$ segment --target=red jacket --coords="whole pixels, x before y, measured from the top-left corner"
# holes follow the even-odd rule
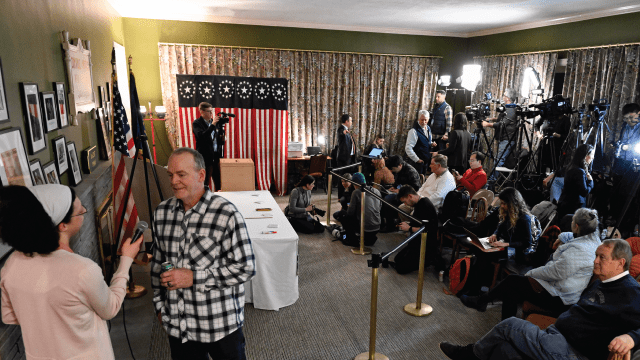
[[[464,174],[461,179],[456,181],[458,185],[464,186],[470,194],[472,196],[487,183],[487,175],[481,166],[475,169],[468,169]]]

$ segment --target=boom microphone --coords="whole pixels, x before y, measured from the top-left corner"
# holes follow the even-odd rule
[[[137,240],[144,232],[148,228],[148,224],[144,221],[140,221],[137,226],[133,235],[130,242],[131,244],[137,241]]]

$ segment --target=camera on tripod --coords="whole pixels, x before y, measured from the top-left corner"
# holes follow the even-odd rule
[[[602,112],[606,112],[609,108],[610,104],[607,99],[603,98],[604,99],[594,100],[593,104],[589,104],[588,109],[590,111],[598,112],[598,113]]]
[[[226,113],[221,111],[216,114],[220,117],[219,124],[222,125],[229,123],[230,119],[231,118],[235,118],[236,115],[234,114]]]
[[[543,101],[542,103],[538,104],[528,105],[531,107],[538,109],[538,113],[542,119],[548,119],[554,117],[565,115],[571,115],[574,111],[571,105],[571,98],[564,98],[559,93],[553,97]]]
[[[488,116],[490,115],[490,104],[486,102],[481,102],[483,103],[473,104],[465,108],[465,113],[469,121],[474,121],[480,123]]]

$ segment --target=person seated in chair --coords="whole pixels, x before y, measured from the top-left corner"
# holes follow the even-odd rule
[[[594,185],[594,181],[589,171],[589,165],[592,161],[595,153],[593,146],[588,144],[583,144],[578,147],[566,172],[564,180],[564,186],[558,202],[558,206],[556,219],[561,220],[563,216],[574,213],[577,209],[585,207],[587,197]]]
[[[382,149],[382,153],[380,155],[380,159],[387,158],[387,154],[384,149],[384,145],[385,139],[383,134],[378,134],[375,138],[374,142],[368,145],[364,150],[363,155],[369,155],[373,149]],[[362,169],[366,179],[369,183],[373,178],[375,170],[373,163],[376,159],[366,158],[362,158]]]
[[[469,169],[461,176],[458,172],[454,173],[457,186],[464,186],[471,198],[477,191],[485,186],[487,182],[487,175],[482,166],[485,156],[481,152],[473,151],[469,159]]]
[[[354,188],[351,183],[352,182],[346,181],[341,179],[341,184],[344,189],[343,195],[339,198],[339,202],[341,206],[341,210],[337,211],[333,214],[334,219],[338,221],[342,222],[342,218],[347,215],[347,210],[351,197]],[[340,176],[348,180],[352,180],[352,174],[346,173]]]
[[[605,241],[597,248],[593,265],[593,275],[596,279],[582,293],[577,303],[573,305],[559,316],[554,324],[543,330],[529,321],[514,317],[502,321],[495,326],[476,343],[463,346],[455,345],[448,342],[441,342],[439,346],[442,352],[449,358],[454,360],[481,359],[607,359],[609,352],[629,358],[630,351],[640,349],[640,285],[628,272],[632,256],[631,248],[627,241],[619,239],[610,239]]]
[[[582,292],[587,286],[593,274],[593,262],[595,258],[595,252],[601,242],[598,233],[598,215],[596,210],[583,208],[578,210],[573,217],[572,230],[576,237],[557,248],[552,257],[545,265],[528,271],[524,276],[514,274],[510,275],[487,294],[475,297],[462,295],[460,299],[464,305],[485,312],[488,303],[497,299],[503,299],[502,314],[503,320],[516,315],[517,306],[525,300],[550,312],[557,316],[566,310],[578,301]]]
[[[352,246],[359,246],[360,242],[361,216],[362,212],[361,208],[362,196],[363,191],[361,187],[366,186],[365,176],[358,172],[353,175],[352,180],[359,185],[353,185],[354,188],[348,208],[346,217],[341,222],[346,232],[347,236],[345,245]],[[377,234],[380,229],[381,219],[380,211],[382,202],[377,198],[372,195],[365,193],[365,199],[364,240],[366,246],[371,246],[377,241]],[[366,188],[380,197],[380,192],[376,189],[368,187]]]

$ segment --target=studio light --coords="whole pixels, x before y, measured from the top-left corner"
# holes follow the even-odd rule
[[[461,86],[466,89],[470,91],[475,91],[478,84],[481,80],[481,65],[464,65],[463,68],[462,81]]]
[[[521,92],[520,94],[522,98],[530,98],[530,93],[534,95],[541,95],[544,91],[541,86],[542,86],[539,76],[537,71],[531,67],[527,67],[524,72],[523,79],[521,87]]]
[[[438,81],[437,80],[438,85],[442,86],[447,87],[451,85],[451,76],[449,75],[442,75]]]

